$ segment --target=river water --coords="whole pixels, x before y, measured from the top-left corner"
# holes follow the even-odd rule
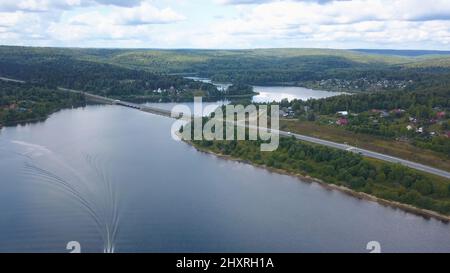
[[[271,86],[254,86],[254,91],[260,94],[253,97],[252,101],[258,103],[275,102],[279,102],[283,99],[287,99],[291,101],[295,99],[303,100],[305,101],[309,99],[318,99],[330,97],[340,95],[344,93],[319,90],[313,90],[308,88],[300,87]]]
[[[304,182],[296,178],[272,173],[246,164],[229,161],[198,152],[187,144],[174,141],[170,136],[171,119],[117,106],[88,106],[84,108],[64,110],[54,114],[45,122],[23,126],[3,128],[0,133],[0,252],[67,252],[66,245],[68,241],[79,241],[82,252],[240,252],[365,252],[368,241],[379,241],[384,252],[450,252],[450,226],[435,220],[431,220],[325,189],[318,185]]]
[[[253,86],[258,95],[252,96],[252,102],[257,103],[261,103],[280,102],[284,99],[288,99],[290,101],[294,99],[304,100],[325,98],[344,94],[339,92],[335,92],[318,90],[314,90],[302,87],[271,86]],[[194,102],[186,102],[182,104],[186,106],[190,109],[186,114],[193,114],[197,116],[207,116],[214,111],[215,108],[231,102],[227,100],[221,100],[223,101],[211,102],[203,102],[202,107],[194,108]],[[222,83],[216,83],[207,78],[191,77],[186,77],[189,79],[213,84],[220,90],[225,90],[232,84]],[[169,110],[171,110],[180,103],[172,102],[168,103],[146,103],[143,105]],[[178,110],[174,112],[186,112]]]
[[[252,102],[258,103],[279,102],[284,99],[291,101],[295,99],[303,100],[305,101],[309,99],[318,99],[330,97],[340,95],[345,93],[339,92],[335,92],[320,90],[315,90],[307,88],[294,86],[253,86],[255,92],[260,93],[252,97]],[[228,83],[221,83],[213,82],[210,78],[192,77],[185,77],[188,79],[208,83],[214,84],[219,90],[223,91],[227,89],[232,84]]]

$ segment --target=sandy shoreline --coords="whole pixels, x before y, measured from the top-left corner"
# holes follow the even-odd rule
[[[217,153],[204,149],[198,147],[194,145],[189,141],[183,141],[187,144],[191,146],[200,152],[213,155],[222,159],[235,161],[241,163],[248,164],[255,167],[267,170],[267,171],[284,175],[288,175],[297,178],[303,182],[316,183],[327,189],[339,191],[353,197],[364,200],[378,203],[378,204],[396,209],[400,209],[406,212],[421,216],[427,219],[433,218],[446,223],[450,223],[450,216],[445,215],[429,210],[418,208],[414,206],[384,199],[362,192],[358,192],[346,187],[327,183],[319,179],[297,173],[291,172],[253,163],[248,161]]]

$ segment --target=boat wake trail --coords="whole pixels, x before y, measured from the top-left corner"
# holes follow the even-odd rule
[[[65,198],[69,198],[83,210],[88,214],[95,224],[96,228],[100,235],[104,244],[103,249],[104,253],[113,253],[116,248],[116,241],[120,226],[119,193],[117,189],[117,185],[112,178],[106,163],[99,155],[81,154],[82,160],[78,168],[83,170],[83,172],[77,171],[76,167],[71,166],[59,158],[52,152],[45,147],[45,150],[37,146],[26,145],[26,149],[39,148],[39,151],[33,154],[38,156],[39,164],[37,158],[32,156],[33,152],[27,151],[26,161],[24,165],[23,173],[31,181],[35,183],[42,183],[63,194]]]

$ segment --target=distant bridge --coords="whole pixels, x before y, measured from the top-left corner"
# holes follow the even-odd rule
[[[179,118],[181,117],[186,118],[183,113],[172,113],[172,111],[154,107],[137,104],[120,100],[113,99],[97,95],[82,91],[63,88],[59,87],[58,90],[72,93],[83,94],[87,100],[94,102],[114,105],[118,105],[154,114],[162,116],[169,117]]]

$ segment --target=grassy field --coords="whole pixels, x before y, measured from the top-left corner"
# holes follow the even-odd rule
[[[363,134],[359,134],[339,128],[334,126],[320,125],[314,122],[307,122],[309,121],[299,122],[296,120],[280,120],[280,128],[283,130],[332,141],[340,143],[347,143],[350,145],[397,157],[419,163],[438,168],[443,170],[450,171],[450,160],[442,157],[444,156],[429,150],[425,150],[414,146],[410,143],[386,139],[370,135]]]

